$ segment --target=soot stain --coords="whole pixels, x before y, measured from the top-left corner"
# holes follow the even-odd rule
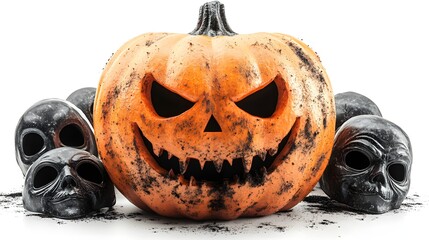
[[[310,71],[315,79],[319,80],[322,83],[326,85],[326,81],[320,69],[319,71],[314,64],[314,62],[310,59],[308,55],[304,53],[302,48],[297,45],[296,43],[290,42],[288,44],[295,53],[296,55],[302,62],[308,71]]]
[[[151,174],[147,173],[150,169],[146,168],[146,172],[143,170],[143,161],[138,154],[142,150],[139,150],[139,145],[136,138],[136,133],[135,136],[133,140],[133,144],[135,149],[136,154],[135,159],[135,163],[137,164],[138,172],[142,173],[145,172],[145,174],[139,174],[139,176],[135,176],[135,178],[139,178],[140,182],[140,186],[143,191],[147,194],[150,194],[153,187],[157,187],[160,185],[159,184],[156,178],[151,176]]]
[[[147,40],[145,44],[148,48],[150,46],[155,42],[152,40]]]
[[[289,183],[291,182],[286,181],[282,183],[279,190],[277,192],[278,195],[282,195],[284,193],[289,191],[293,186],[293,184]]]
[[[307,119],[304,127],[304,133],[306,138],[310,141],[312,141],[314,137],[313,133],[312,135],[311,126],[312,128],[311,124],[310,119]]]
[[[312,132],[312,125],[310,119],[307,119],[305,123],[304,129],[300,132],[306,141],[305,141],[303,146],[302,147],[302,151],[305,153],[307,153],[312,150],[315,144],[315,139],[319,133],[320,132]]]
[[[322,154],[317,161],[315,166],[313,166],[311,170],[312,170],[312,176],[316,176],[316,175],[320,169],[326,157],[326,155],[324,154]]]
[[[325,114],[323,120],[323,126],[325,130],[327,127],[327,118]]]
[[[233,189],[227,183],[223,183],[221,184],[213,185],[211,190],[208,192],[208,196],[210,196],[214,195],[214,196],[209,202],[209,203],[208,207],[213,211],[217,211],[226,209],[225,200],[227,198],[233,198],[233,197],[235,193]]]
[[[257,187],[261,186],[265,183],[266,179],[266,176],[257,172],[255,172],[247,174],[247,178],[246,178],[249,183],[251,187]]]

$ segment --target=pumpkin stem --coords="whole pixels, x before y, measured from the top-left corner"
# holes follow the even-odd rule
[[[199,18],[197,26],[193,31],[188,34],[195,35],[206,35],[211,37],[218,36],[232,36],[238,34],[232,31],[227,22],[225,15],[224,5],[218,1],[211,1],[213,2],[208,2],[204,4],[200,7],[199,14]]]

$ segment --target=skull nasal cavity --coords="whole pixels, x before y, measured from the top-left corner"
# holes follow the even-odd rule
[[[62,181],[61,187],[64,189],[68,187],[76,187],[77,185],[76,181],[74,180],[73,176],[69,175],[68,175],[64,177]]]
[[[382,173],[377,173],[372,179],[371,178],[372,182],[376,183],[380,183],[381,185],[386,186],[386,181],[385,177]]]
[[[212,115],[209,120],[204,130],[204,132],[222,132],[222,130],[219,124],[216,119],[215,119],[213,115]]]

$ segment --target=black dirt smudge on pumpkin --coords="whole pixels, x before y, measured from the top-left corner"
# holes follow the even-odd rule
[[[208,113],[212,111],[212,104],[210,100],[210,99],[207,98],[209,97],[205,98],[204,97],[203,104],[205,107],[205,113]]]
[[[112,144],[113,140],[112,136],[110,136],[108,141],[109,142],[105,143],[104,147],[106,150],[106,155],[110,157],[111,159],[115,159],[116,155],[116,154],[112,149]]]
[[[181,198],[181,196],[177,191],[177,190],[179,186],[180,185],[176,185],[171,192],[171,194],[175,197],[179,199]]]
[[[133,143],[135,155],[135,159],[134,161],[137,165],[138,172],[139,172],[138,176],[133,176],[134,181],[132,182],[137,182],[141,183],[137,186],[147,194],[150,194],[150,190],[151,190],[155,187],[159,187],[159,183],[156,178],[157,177],[154,177],[149,173],[150,169],[149,167],[144,168],[143,166],[143,162],[144,160],[140,158],[139,152],[140,154],[142,151],[139,146],[144,144],[142,143],[143,139],[137,139],[139,128],[137,125],[134,125],[134,136]],[[138,142],[141,141],[141,143]]]
[[[258,74],[254,68],[250,66],[241,66],[241,65],[237,67],[241,75],[246,79],[246,83],[249,85],[251,85],[258,76]]]
[[[311,130],[312,128],[310,119],[306,119],[306,120],[304,128],[304,132],[306,139],[308,139],[310,141],[314,140],[313,139],[313,135]]]
[[[211,199],[208,205],[209,209],[213,211],[217,211],[226,209],[225,200],[225,198],[230,198],[232,199],[235,193],[233,189],[230,187],[228,183],[223,183],[221,184],[214,184],[211,189],[208,193],[208,195]]]
[[[256,171],[251,173],[249,172],[246,176],[246,183],[247,181],[250,185],[250,187],[259,187],[263,185],[266,181],[266,175],[262,175],[262,174]]]
[[[307,70],[311,72],[313,77],[318,80],[322,83],[326,85],[327,84],[325,79],[322,73],[322,70],[317,69],[317,68],[311,58],[304,53],[302,48],[300,47],[295,43],[291,41],[288,44],[291,49],[293,50],[296,55],[302,62]]]
[[[145,42],[145,46],[149,47],[150,46],[155,42],[152,40],[148,40]]]
[[[316,145],[315,139],[319,133],[318,131],[313,132],[312,129],[312,124],[310,119],[306,119],[306,120],[304,128],[300,133],[302,137],[306,140],[300,144],[298,145],[302,145],[301,149],[304,154],[306,154],[312,150],[313,150],[315,143]]]
[[[319,158],[316,163],[311,169],[311,174],[313,177],[316,176],[316,175],[319,171],[326,158],[326,154],[322,154]]]
[[[143,160],[138,156],[138,152],[140,152],[138,145],[139,145],[138,143],[137,136],[139,135],[135,134],[134,135],[133,143],[135,154],[136,152],[135,161],[133,161],[137,164],[138,172],[143,172]],[[144,181],[143,174],[140,174],[139,179],[142,184]],[[143,189],[144,192],[148,194],[150,194],[150,191],[146,189]],[[135,126],[135,128],[138,128],[138,126]]]
[[[323,126],[325,130],[327,127],[327,119],[326,115],[324,115],[323,120]]]
[[[293,186],[293,184],[287,181],[283,181],[281,185],[279,190],[277,192],[278,195],[282,195],[284,193],[289,191]]]

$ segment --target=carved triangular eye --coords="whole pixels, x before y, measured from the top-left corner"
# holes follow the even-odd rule
[[[171,91],[164,87],[160,84],[155,81],[153,81],[151,89],[151,98],[152,104],[156,112],[159,116],[167,118],[177,116],[190,109],[194,104],[194,103],[175,93]]]
[[[263,118],[267,118],[273,115],[276,109],[278,100],[278,89],[275,80],[262,89],[252,94],[235,103],[239,108],[252,115]]]

